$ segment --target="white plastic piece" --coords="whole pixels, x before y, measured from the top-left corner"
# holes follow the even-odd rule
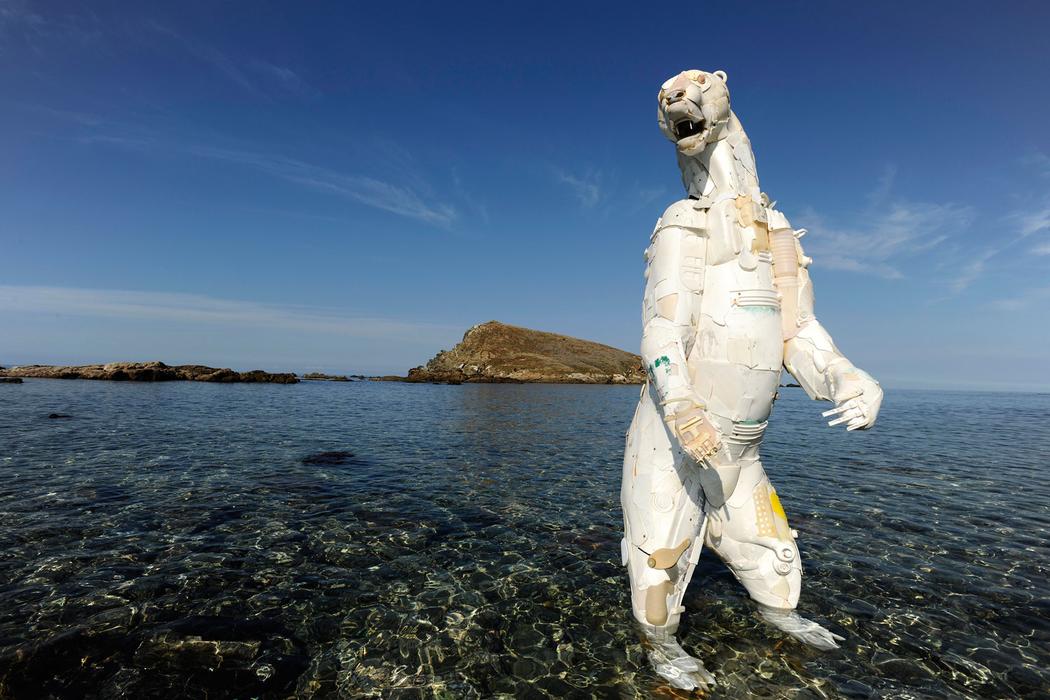
[[[706,669],[701,661],[691,656],[682,648],[673,635],[664,629],[644,624],[641,627],[646,638],[647,651],[650,662],[657,674],[666,680],[671,687],[684,690],[708,690],[715,685],[714,676]]]
[[[820,650],[828,651],[838,648],[838,642],[844,641],[844,637],[831,632],[819,624],[800,616],[793,610],[783,610],[759,605],[760,616],[767,622],[775,627],[807,645]]]
[[[625,523],[625,558],[630,577],[633,614],[655,641],[652,663],[672,684],[694,672],[694,661],[674,640],[687,588],[704,542],[723,560],[776,627],[818,648],[834,647],[835,635],[793,613],[801,592],[802,561],[784,511],[760,461],[759,449],[784,367],[791,372],[812,398],[836,402],[828,422],[853,430],[872,427],[883,397],[877,382],[846,359],[814,316],[812,286],[799,240],[806,230],[796,230],[761,190],[750,141],[730,105],[725,73],[691,70],[666,81],[659,92],[659,127],[674,145],[688,198],[671,204],[657,223],[648,250],[643,312],[642,356],[650,376],[628,432],[621,496]],[[666,569],[649,567],[650,559]]]

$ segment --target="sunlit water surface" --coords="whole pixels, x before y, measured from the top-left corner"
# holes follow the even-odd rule
[[[624,432],[638,396],[638,387],[304,383],[296,386],[119,383],[28,379],[23,385],[0,385],[0,697],[645,697],[672,694],[650,670],[630,619],[625,570],[619,565],[619,484]],[[848,639],[836,653],[815,653],[760,623],[741,589],[716,559],[705,554],[687,596],[681,641],[716,674],[720,698],[1045,698],[1050,680],[1050,476],[1050,395],[889,392],[876,430],[851,434],[824,426],[816,405],[797,389],[784,389],[763,451],[806,558],[802,610]],[[303,459],[330,450],[353,453],[339,465]]]

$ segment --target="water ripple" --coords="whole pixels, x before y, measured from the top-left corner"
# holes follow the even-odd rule
[[[0,392],[0,695],[12,697],[643,697],[672,694],[649,669],[630,618],[625,572],[619,565],[619,474],[624,435],[639,389],[630,387],[344,384],[312,383],[295,386],[119,383],[29,380]],[[690,590],[680,637],[719,678],[715,698],[1045,698],[1050,684],[1050,492],[1045,455],[1050,454],[1050,395],[890,392],[876,431],[849,435],[822,426],[819,409],[796,390],[783,390],[765,447],[767,467],[797,530],[807,566],[801,608],[848,638],[841,650],[825,655],[800,646],[762,624],[732,576],[711,556],[703,557]]]

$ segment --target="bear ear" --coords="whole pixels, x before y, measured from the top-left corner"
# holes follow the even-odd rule
[[[728,82],[728,77],[726,72],[722,70],[717,70],[712,73],[724,83],[727,84]]]

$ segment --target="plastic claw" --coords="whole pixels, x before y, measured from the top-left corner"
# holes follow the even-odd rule
[[[848,402],[847,403],[841,404],[832,409],[822,412],[822,417],[828,417],[842,412],[853,407]]]
[[[798,640],[814,648],[826,651],[838,648],[837,642],[844,641],[844,637],[833,633],[817,623],[802,617],[792,610],[781,610],[770,608],[766,606],[759,606],[760,614],[765,621]]]
[[[648,642],[648,656],[654,670],[673,687],[684,690],[708,690],[715,685],[714,676],[706,669],[701,661],[689,655],[678,643],[674,635],[660,629],[643,626],[643,630]]]
[[[864,428],[868,422],[868,418],[866,414],[861,414],[849,422],[847,429],[848,431],[852,431]]]
[[[852,421],[859,417],[859,416],[853,413],[845,413],[836,419],[828,422],[828,426],[834,426],[846,422]]]

